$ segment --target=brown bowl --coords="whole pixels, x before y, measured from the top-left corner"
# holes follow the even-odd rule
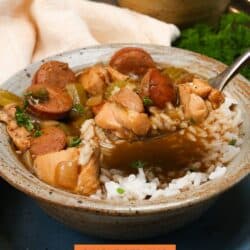
[[[116,239],[136,239],[150,237],[166,233],[179,227],[199,217],[219,195],[237,183],[250,173],[250,83],[241,76],[237,76],[228,86],[226,90],[238,101],[243,114],[244,122],[242,128],[244,142],[238,155],[230,164],[226,173],[222,178],[211,181],[193,189],[172,197],[152,201],[130,202],[100,201],[86,197],[69,193],[46,184],[30,173],[16,157],[12,151],[4,124],[0,124],[0,174],[5,180],[18,189],[34,198],[49,215],[70,226],[87,234]],[[17,94],[21,94],[26,87],[30,84],[32,75],[44,61],[52,60],[58,60],[66,62],[76,71],[101,61],[107,62],[114,51],[128,45],[109,45],[85,48],[61,54],[30,65],[5,82],[2,87]],[[129,45],[142,47],[150,53],[156,62],[172,64],[208,78],[214,76],[225,68],[222,63],[199,54],[175,48],[149,45]]]
[[[141,0],[137,1],[131,0],[118,0],[118,2],[121,7],[125,7],[151,16],[170,23],[173,23],[182,27],[199,22],[203,22],[216,23],[229,4],[231,0],[211,0],[207,1],[195,0],[153,0]]]

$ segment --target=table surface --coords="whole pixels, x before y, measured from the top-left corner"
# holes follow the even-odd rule
[[[214,250],[218,249],[223,250],[250,250],[250,176],[244,180],[233,188],[221,196],[215,203],[200,219],[177,231],[168,234],[159,238],[131,243],[142,243],[146,244],[163,243],[161,244],[173,243],[177,244],[177,250],[201,250]],[[118,242],[90,237],[75,231],[63,225],[46,215],[34,201],[29,197],[16,190],[0,179],[0,193],[2,200],[0,208],[0,250],[7,250],[11,249],[18,250],[64,250],[73,249],[74,243],[127,243],[125,242]]]

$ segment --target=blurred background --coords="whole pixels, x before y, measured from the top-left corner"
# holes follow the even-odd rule
[[[219,19],[222,13],[226,12],[237,13],[244,12],[250,14],[250,0],[211,0],[207,1],[193,0],[174,0],[176,1],[168,0],[141,0],[137,1],[131,0],[95,0],[98,2],[104,2],[119,6],[128,8],[151,16],[167,22],[173,23],[181,27],[186,27],[197,22],[201,22],[216,23]]]

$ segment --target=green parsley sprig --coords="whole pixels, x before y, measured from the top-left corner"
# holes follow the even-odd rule
[[[148,163],[145,162],[140,160],[137,160],[131,163],[131,167],[136,169],[146,167],[144,166]]]
[[[123,188],[119,187],[116,189],[117,193],[121,195],[125,193],[125,190]]]
[[[82,104],[74,104],[72,108],[72,111],[78,113],[76,114],[82,115],[84,112],[84,108]]]
[[[223,15],[218,25],[216,26],[210,26],[206,24],[197,24],[189,28],[183,30],[180,39],[177,40],[174,45],[178,47],[194,51],[212,57],[225,63],[229,65],[239,56],[245,52],[250,46],[250,15],[243,13],[238,13],[236,14],[227,14]],[[250,68],[247,64],[241,71],[242,74],[250,80]]]
[[[48,101],[49,99],[49,93],[47,89],[45,88],[41,88],[35,91],[30,91],[26,93],[25,92],[24,99],[24,107],[26,108],[28,106],[29,102],[34,102],[43,103]]]
[[[68,139],[67,145],[69,146],[67,147],[76,147],[80,145],[81,141],[82,141],[80,137],[74,136],[70,136]]]
[[[40,129],[40,125],[36,121],[32,121],[31,117],[25,112],[25,110],[17,106],[16,108],[15,117],[17,124],[19,127],[23,127],[28,131],[33,133],[31,134],[35,137],[38,137],[42,135],[42,131]]]
[[[143,103],[145,107],[148,107],[153,105],[153,103],[152,99],[148,97],[144,97],[143,99]]]
[[[27,115],[25,111],[19,107],[17,105],[16,109],[15,116],[16,121],[18,125],[18,126],[23,127],[24,127],[30,132],[34,129],[34,125],[29,115]]]
[[[233,140],[230,140],[228,144],[232,146],[235,146],[237,142],[237,140],[235,139],[231,139]]]

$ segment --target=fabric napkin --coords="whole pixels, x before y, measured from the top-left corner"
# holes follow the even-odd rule
[[[81,0],[0,0],[0,84],[13,74],[26,66],[32,62],[51,55],[69,50],[93,45],[109,43],[141,43],[165,45],[171,45],[171,42],[178,37],[180,32],[176,26],[162,22],[148,16],[107,4]]]

